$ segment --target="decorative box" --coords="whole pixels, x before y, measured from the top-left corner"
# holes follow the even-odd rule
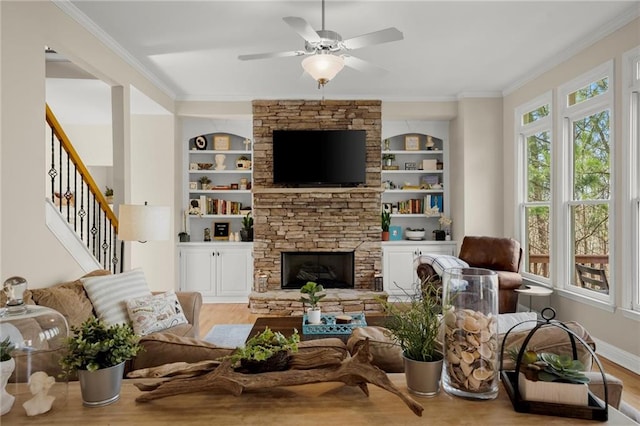
[[[309,324],[307,318],[307,314],[304,314],[303,319],[303,334],[325,334],[329,335],[344,334],[351,334],[354,328],[367,326],[367,324],[363,313],[359,313],[355,314],[349,314],[352,318],[352,322],[343,324],[336,322],[336,314],[321,314],[321,324]]]
[[[587,389],[587,400],[585,405],[579,405],[566,402],[562,399],[556,398],[549,399],[550,395],[540,398],[535,397],[539,390],[533,388],[527,382],[520,387],[520,368],[524,353],[531,338],[539,329],[546,327],[556,327],[566,332],[571,345],[573,359],[578,359],[576,340],[587,350],[598,367],[603,379],[603,385],[606,389],[607,382],[603,367],[592,348],[577,334],[559,321],[555,320],[555,311],[551,308],[546,308],[541,311],[542,319],[536,321],[536,325],[525,338],[519,351],[515,365],[515,371],[503,371],[504,346],[510,332],[523,323],[516,324],[505,333],[500,352],[500,378],[516,412],[519,412],[603,421],[608,421],[608,396],[605,392],[605,402],[596,397]],[[551,383],[560,386],[577,386],[572,384],[560,383]],[[561,394],[570,393],[564,390],[557,393]],[[534,392],[533,398],[530,391]],[[543,401],[534,399],[545,399]]]

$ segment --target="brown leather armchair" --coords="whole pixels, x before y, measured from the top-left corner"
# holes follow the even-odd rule
[[[499,313],[517,312],[518,293],[513,291],[522,285],[522,277],[520,273],[522,258],[522,249],[519,242],[510,238],[501,238],[481,236],[466,236],[463,240],[460,252],[458,257],[473,267],[489,269],[497,272],[499,284]]]

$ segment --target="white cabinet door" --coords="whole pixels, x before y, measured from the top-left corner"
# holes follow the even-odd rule
[[[214,269],[213,265],[214,259],[214,250],[206,248],[185,248],[180,250],[181,280],[181,290],[186,291],[196,291],[202,293],[203,296],[211,295],[215,295],[214,276]]]
[[[224,297],[240,297],[247,298],[251,290],[252,286],[251,250],[243,248],[236,249],[231,248],[217,250],[216,263],[217,295]]]
[[[413,263],[418,254],[418,247],[414,246],[398,246],[394,247],[383,247],[383,277],[384,289],[389,295],[401,297],[412,294],[414,285],[417,281],[417,275],[413,266]]]
[[[407,299],[407,295],[412,295],[414,292],[414,287],[418,280],[414,262],[418,257],[424,254],[438,254],[455,255],[456,245],[455,241],[443,241],[441,242],[430,242],[423,244],[412,244],[400,243],[397,245],[386,243],[383,246],[383,278],[384,290],[391,296],[401,299]]]
[[[180,248],[181,290],[201,292],[206,303],[224,302],[241,303],[247,302],[252,288],[253,277],[252,247],[243,242],[241,246],[232,247],[232,243],[195,243],[198,244],[190,247],[188,243]]]

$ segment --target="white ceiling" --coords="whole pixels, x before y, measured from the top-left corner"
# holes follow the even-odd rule
[[[404,40],[355,50],[351,54],[388,70],[383,76],[345,68],[323,91],[327,98],[373,98],[385,100],[437,100],[469,95],[499,95],[512,89],[638,16],[640,5],[639,1],[350,1],[327,0],[326,5],[325,27],[341,34],[344,39],[394,26],[404,33]],[[321,28],[321,0],[287,1],[152,1],[72,1],[60,6],[89,28],[151,78],[177,100],[244,100],[274,98],[313,98],[321,95],[314,81],[302,72],[300,57],[242,61],[236,58],[241,54],[297,50],[304,48],[304,40],[281,19],[286,16],[301,16],[317,30]]]

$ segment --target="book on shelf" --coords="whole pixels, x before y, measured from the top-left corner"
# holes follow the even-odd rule
[[[222,199],[213,198],[202,195],[199,200],[202,214],[211,215],[241,215],[242,203],[237,201],[233,201]]]

